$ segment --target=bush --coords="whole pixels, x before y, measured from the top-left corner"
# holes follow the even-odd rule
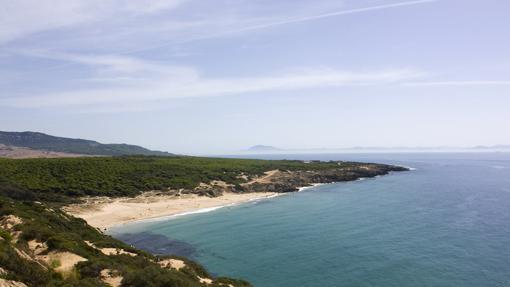
[[[82,278],[90,277],[94,278],[98,278],[100,275],[101,270],[105,269],[104,265],[100,263],[88,261],[84,261],[77,264],[76,268]]]

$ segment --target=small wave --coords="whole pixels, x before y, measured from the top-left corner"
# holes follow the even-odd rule
[[[233,203],[229,204],[220,206],[205,208],[191,211],[179,213],[175,214],[169,217],[176,217],[194,214],[208,213],[209,212],[220,209],[226,207],[235,205],[235,203]]]
[[[315,184],[311,184],[311,185],[298,188],[298,192],[299,192],[313,188],[318,186],[325,185],[325,183],[313,183]]]
[[[189,215],[206,213],[214,211],[222,208],[235,206],[244,204],[252,202],[256,202],[264,200],[269,199],[283,195],[284,194],[273,194],[275,195],[264,196],[266,197],[255,198],[244,201],[239,202],[235,202],[223,205],[218,206],[210,207],[194,210],[184,212],[170,215],[153,217],[154,218],[149,218],[141,219],[130,222],[123,224],[119,225],[123,225],[135,223],[150,222],[157,222],[164,221],[180,217]]]
[[[401,167],[409,169],[410,171],[414,171],[418,169],[416,168],[403,165],[398,165]]]
[[[249,199],[248,202],[253,202],[269,199],[277,197],[283,195],[283,193],[279,193],[281,194],[275,194],[264,197],[258,198]]]
[[[226,207],[234,205],[235,204],[227,204],[227,205],[212,207],[194,210],[175,214],[163,216],[158,216],[158,217],[142,219],[134,221],[132,222],[139,222],[137,223],[146,222],[155,222],[164,221],[175,218],[188,215],[196,214],[205,213],[220,209]],[[130,225],[130,222],[126,223]]]

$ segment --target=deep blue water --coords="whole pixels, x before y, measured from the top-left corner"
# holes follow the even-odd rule
[[[265,156],[268,158],[285,158],[351,160],[403,164],[417,170],[360,181],[326,185],[272,199],[159,222],[133,224],[113,229],[113,234],[156,253],[175,253],[190,256],[204,265],[211,273],[246,279],[258,286],[484,286],[510,286],[510,154],[500,153],[470,154],[357,154]],[[129,238],[120,233],[132,233]]]

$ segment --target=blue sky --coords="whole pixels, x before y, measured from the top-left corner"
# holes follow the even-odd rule
[[[227,153],[260,144],[291,148],[370,146],[460,146],[510,144],[510,40],[508,36],[510,1],[430,0],[417,1],[357,0],[292,1],[220,0],[200,1],[196,0],[140,1],[114,0],[0,0],[0,117],[0,129],[14,131],[31,130],[64,136],[94,139],[103,142],[126,142],[179,153]]]

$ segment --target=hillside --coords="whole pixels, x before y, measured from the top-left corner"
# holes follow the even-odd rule
[[[24,159],[25,158],[53,158],[72,157],[76,157],[91,156],[93,155],[88,155],[58,152],[32,149],[30,148],[13,146],[0,144],[0,158]]]
[[[76,139],[53,136],[37,132],[10,132],[0,131],[0,144],[8,146],[20,147],[40,151],[63,153],[71,154],[86,155],[114,156],[129,155],[145,155],[168,156],[173,156],[169,152],[153,151],[136,145],[120,144],[103,144],[95,141],[82,139]]]
[[[156,286],[251,286],[245,281],[223,278],[215,278],[197,264],[184,258],[174,257],[157,257],[139,250],[101,233],[82,220],[68,215],[41,202],[19,201],[0,196],[0,286],[91,286],[131,286],[135,287]],[[3,193],[7,187],[2,185]]]
[[[295,192],[298,187],[320,182],[329,182],[353,180],[363,177],[372,177],[406,169],[401,167],[379,164],[331,161],[327,162],[280,161],[185,157],[125,156],[119,157],[42,158],[34,159],[0,159],[0,286],[217,286],[251,286],[247,281],[212,276],[201,266],[187,259],[174,256],[158,257],[139,250],[102,233],[82,220],[63,211],[66,204],[83,202],[84,196],[98,196],[115,197],[140,195],[144,191],[157,191],[156,194],[178,196],[186,192],[215,198],[225,192],[241,193],[270,191],[277,192]]]

